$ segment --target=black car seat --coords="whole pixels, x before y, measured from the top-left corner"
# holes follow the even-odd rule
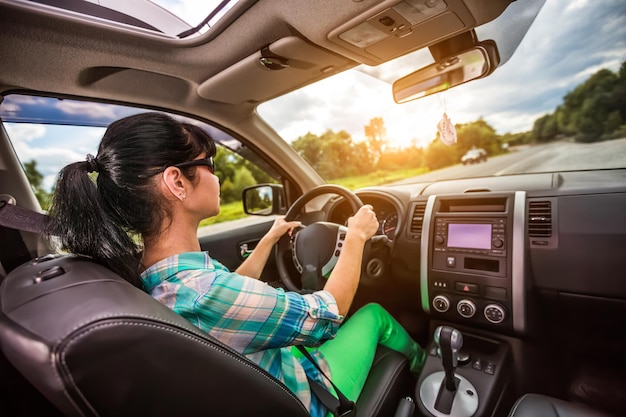
[[[66,255],[49,255],[20,266],[7,275],[0,289],[0,347],[10,363],[63,414],[71,416],[200,416],[309,416],[302,403],[281,383],[255,364],[201,331],[187,321],[107,269],[84,258]],[[393,416],[400,399],[411,390],[407,359],[393,351],[380,349],[357,407],[357,416]]]

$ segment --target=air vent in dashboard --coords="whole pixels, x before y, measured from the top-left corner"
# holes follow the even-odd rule
[[[426,206],[426,202],[418,202],[414,204],[410,220],[409,227],[410,236],[416,239],[421,238],[422,229],[423,225],[424,217]]]
[[[530,201],[528,208],[528,233],[529,237],[548,238],[552,236],[552,212],[551,201]]]

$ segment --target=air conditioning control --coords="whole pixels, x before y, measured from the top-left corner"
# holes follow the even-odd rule
[[[441,313],[447,312],[450,306],[450,302],[448,298],[446,296],[442,295],[438,295],[433,298],[433,299],[432,303],[435,310]]]
[[[461,299],[457,304],[457,311],[462,317],[466,318],[470,318],[474,316],[476,312],[476,306],[474,302],[470,300],[466,299]]]
[[[505,311],[503,307],[497,304],[488,304],[484,310],[484,315],[487,320],[492,323],[497,324],[503,322],[506,316]]]

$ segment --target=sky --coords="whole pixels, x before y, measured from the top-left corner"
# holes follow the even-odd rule
[[[425,146],[436,137],[436,126],[445,111],[454,123],[468,123],[483,117],[499,134],[529,131],[538,117],[554,111],[565,95],[602,67],[617,71],[622,61],[626,60],[626,0],[547,0],[531,27],[511,59],[486,78],[474,81],[439,94],[404,104],[395,104],[391,96],[391,86],[358,71],[351,71],[324,81],[261,106],[259,111],[287,141],[292,141],[308,132],[320,134],[329,129],[334,131],[345,130],[356,140],[364,140],[364,128],[373,117],[383,117],[389,142],[398,147],[418,145]],[[416,67],[397,65],[393,70],[400,76],[414,71]],[[424,53],[422,58],[432,61],[429,53]]]
[[[485,79],[477,80],[445,92],[401,105],[393,102],[390,85],[365,73],[375,71],[399,78],[432,61],[429,52],[422,52],[410,63],[400,62],[385,66],[360,68],[333,77],[262,105],[258,111],[286,141],[290,142],[309,132],[319,134],[329,129],[335,131],[346,130],[356,140],[364,140],[364,128],[372,118],[383,117],[390,145],[395,147],[426,146],[435,138],[437,124],[445,111],[453,123],[468,123],[483,117],[499,134],[529,131],[537,117],[554,111],[565,95],[602,67],[617,71],[626,57],[626,0],[547,0],[541,11],[512,58]],[[7,124],[7,129],[20,159],[25,162],[34,158],[45,177],[45,187],[50,188],[60,168],[68,163],[84,159],[86,153],[96,154],[97,146],[103,133],[103,128],[60,129],[52,126]],[[206,7],[206,0],[185,1],[184,6],[179,0],[158,0],[163,4],[172,4],[183,17],[188,16],[191,24],[204,15],[196,7]],[[67,113],[78,109],[64,108]],[[91,111],[101,112],[94,106]]]

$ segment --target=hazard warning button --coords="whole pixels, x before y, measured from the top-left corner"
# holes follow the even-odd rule
[[[474,284],[459,282],[455,282],[455,290],[461,292],[465,293],[478,294],[478,285]]]

